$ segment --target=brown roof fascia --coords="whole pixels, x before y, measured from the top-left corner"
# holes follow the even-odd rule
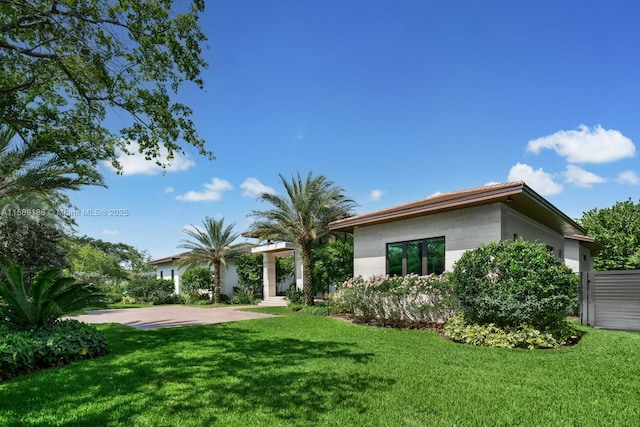
[[[409,203],[365,214],[355,216],[332,222],[328,225],[331,230],[346,231],[352,231],[354,227],[365,225],[371,225],[446,211],[500,201],[506,202],[510,197],[523,193],[524,189],[528,187],[521,181],[498,184],[464,190],[433,196]]]
[[[154,265],[171,262],[181,259],[184,256],[181,254],[177,254],[179,255],[174,255],[154,260],[147,262],[148,265]]]

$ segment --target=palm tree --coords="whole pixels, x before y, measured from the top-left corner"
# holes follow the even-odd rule
[[[221,277],[221,265],[226,265],[228,258],[240,257],[246,253],[247,244],[236,244],[232,243],[241,235],[232,231],[236,223],[226,226],[224,224],[224,218],[217,220],[206,216],[203,222],[203,227],[199,228],[192,225],[192,229],[185,229],[182,231],[194,240],[183,240],[179,247],[187,250],[179,262],[181,266],[189,268],[194,267],[200,267],[206,264],[209,268],[213,267],[214,280],[213,281],[213,294],[215,303],[220,303]]]
[[[312,245],[320,239],[329,233],[328,224],[332,221],[340,219],[351,215],[356,203],[344,195],[344,190],[339,187],[322,175],[314,177],[310,171],[304,180],[298,172],[289,183],[281,173],[280,179],[286,191],[286,196],[276,194],[264,193],[259,196],[259,200],[269,202],[274,208],[262,211],[253,211],[252,216],[257,218],[250,228],[250,234],[262,240],[274,240],[294,242],[300,244],[303,268],[303,285],[306,305],[314,305],[312,274],[313,270]]]
[[[0,265],[0,271],[4,277],[0,282],[0,323],[10,327],[24,330],[34,327],[41,327],[51,323],[66,313],[89,307],[106,307],[102,295],[94,285],[85,283],[76,283],[73,278],[61,277],[58,269],[51,267],[44,268],[36,275],[29,288],[24,280],[24,266],[20,264],[14,264],[7,258],[4,265]]]
[[[79,165],[74,168],[62,162],[59,157],[45,150],[35,142],[11,145],[17,131],[7,126],[0,126],[0,200],[9,197],[31,193],[47,194],[59,190],[79,190],[82,185],[97,185],[104,186],[101,176],[95,172],[91,172],[89,168]]]

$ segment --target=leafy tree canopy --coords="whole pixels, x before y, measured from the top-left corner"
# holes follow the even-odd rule
[[[0,122],[15,130],[24,142],[30,141],[46,151],[57,155],[59,160],[83,176],[99,180],[100,174],[94,167],[100,160],[110,160],[117,168],[116,152],[118,148],[128,153],[132,140],[138,143],[140,153],[162,165],[161,148],[167,148],[169,162],[174,153],[185,151],[178,141],[184,141],[198,150],[201,154],[213,159],[213,154],[206,149],[190,118],[191,108],[173,100],[185,83],[192,83],[199,88],[204,88],[200,73],[207,65],[201,54],[201,47],[206,39],[199,26],[199,15],[204,9],[204,0],[176,3],[172,0],[120,0],[36,1],[3,0],[0,6]],[[110,114],[116,114],[124,123],[119,131],[108,129],[104,123]]]
[[[62,244],[65,234],[55,221],[43,220],[44,217],[16,215],[13,210],[4,210],[0,215],[0,260],[7,258],[16,263],[24,264],[24,281],[29,284],[37,272],[42,269],[50,266],[62,269],[68,266],[67,252]]]
[[[314,267],[313,274],[315,291],[326,292],[332,284],[340,284],[353,277],[353,241],[346,241],[339,240],[313,249]]]
[[[595,208],[584,213],[580,221],[589,236],[594,238],[603,244],[605,248],[599,257],[594,258],[594,269],[599,270],[615,270],[640,269],[640,201],[635,205],[630,197],[627,201],[617,203],[612,207],[600,209]]]
[[[86,236],[72,237],[72,242],[77,246],[87,245],[102,253],[105,256],[112,257],[122,268],[136,272],[154,271],[154,268],[146,264],[150,259],[150,255],[146,251],[138,249],[130,245],[123,243],[116,243],[108,242]]]

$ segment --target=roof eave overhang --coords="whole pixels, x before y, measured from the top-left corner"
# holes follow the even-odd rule
[[[586,233],[578,224],[555,207],[530,188],[523,182],[517,182],[491,187],[481,188],[475,191],[456,193],[442,195],[440,199],[436,197],[410,203],[333,222],[328,226],[332,230],[337,231],[352,232],[357,227],[374,225],[412,218],[465,208],[494,203],[504,203],[509,207],[535,220],[564,235],[580,235]]]

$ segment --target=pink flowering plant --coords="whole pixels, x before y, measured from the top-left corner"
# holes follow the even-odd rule
[[[449,274],[445,274],[439,276],[433,275],[422,276],[411,274],[402,277],[383,275],[376,275],[364,280],[361,276],[347,280],[339,287],[334,303],[337,310],[352,316],[355,321],[388,325],[399,325],[429,323],[443,323],[453,314],[454,300],[451,296]]]

